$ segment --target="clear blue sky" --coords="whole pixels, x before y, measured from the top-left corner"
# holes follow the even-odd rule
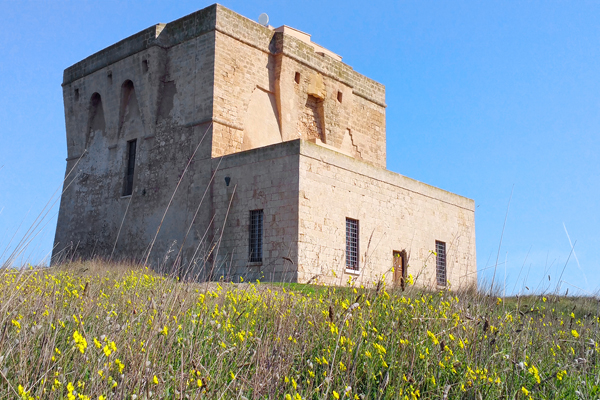
[[[223,1],[223,5],[254,20],[265,11],[274,27],[285,24],[312,34],[312,40],[343,56],[343,60],[359,72],[385,84],[387,93],[388,169],[476,200],[477,259],[480,279],[491,279],[510,195],[513,191],[500,253],[497,277],[503,283],[506,266],[508,292],[518,291],[526,284],[531,290],[554,286],[565,264],[564,280],[591,293],[600,289],[600,258],[595,255],[600,243],[600,3],[588,1],[392,1]],[[0,257],[14,235],[19,239],[63,182],[66,150],[61,84],[63,69],[95,52],[156,23],[173,20],[211,4],[203,1],[43,1],[33,2],[0,0],[2,27],[0,45]],[[45,226],[28,247],[24,257],[34,262],[51,250],[56,222],[57,204],[39,227]],[[576,248],[568,261],[571,249],[565,228]]]

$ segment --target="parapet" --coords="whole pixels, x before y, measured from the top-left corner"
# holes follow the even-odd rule
[[[322,73],[351,87],[354,93],[385,108],[385,89],[383,85],[356,72],[352,68],[341,61],[342,57],[311,41],[309,34],[284,25],[278,28],[264,26],[232,11],[218,4],[214,4],[203,9],[166,24],[159,23],[120,41],[104,49],[65,69],[63,76],[63,86],[71,83],[109,65],[154,46],[169,48],[199,36],[215,30],[233,37],[251,46],[273,54],[282,53],[299,61]]]
[[[214,4],[201,10],[166,24],[162,23],[157,24],[124,39],[90,56],[66,69],[63,75],[63,86],[125,58],[154,46],[167,48],[215,29],[218,4]]]
[[[338,61],[342,62],[342,57],[319,45],[311,41],[311,35],[294,28],[284,25],[274,29],[275,32],[279,32],[295,37],[300,40],[306,43],[311,45],[314,49],[315,53],[322,55],[326,55]]]

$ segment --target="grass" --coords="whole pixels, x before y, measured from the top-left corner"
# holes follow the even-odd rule
[[[373,287],[328,288],[314,285],[246,283],[199,283],[181,282],[132,265],[85,262],[50,268],[0,271],[0,398],[7,399],[205,399],[503,399],[595,399],[600,396],[598,356],[600,349],[598,302],[592,298],[571,298],[535,296],[502,300],[478,294],[476,290],[431,292],[412,286],[402,293],[375,281]]]

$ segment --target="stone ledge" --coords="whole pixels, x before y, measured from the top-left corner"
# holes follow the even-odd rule
[[[331,78],[339,81],[351,87],[354,94],[385,108],[385,86],[355,71],[348,65],[329,56],[323,56],[316,52],[314,47],[293,36],[274,31],[272,28],[264,26],[218,4],[215,4],[166,24],[160,23],[143,30],[95,53],[65,69],[63,75],[63,87],[90,74],[135,54],[155,46],[169,48],[212,31],[220,32],[261,51],[273,54],[281,53]]]
[[[97,52],[66,69],[63,74],[63,86],[67,85],[102,68],[154,46],[167,48],[201,35],[215,29],[217,8],[221,7],[217,3],[203,9],[166,24],[160,23],[141,31]]]
[[[244,151],[223,156],[221,161],[219,161],[222,157],[215,157],[212,159],[213,171],[220,162],[219,171],[229,168],[236,167],[242,165],[258,162],[262,162],[274,159],[290,156],[298,156],[300,153],[300,139],[296,139],[296,140],[279,143],[267,146]]]
[[[453,193],[379,167],[374,166],[366,162],[355,159],[335,150],[301,139],[288,141],[224,156],[219,168],[221,170],[247,164],[290,156],[300,155],[299,163],[302,163],[301,157],[305,157],[349,171],[356,174],[427,197],[474,212],[475,208],[474,200]],[[219,163],[220,156],[212,159],[213,170]]]
[[[447,191],[404,176],[396,173],[347,156],[342,153],[322,147],[307,141],[301,140],[300,151],[301,156],[307,157],[330,165],[394,186],[437,200],[475,212],[475,204],[473,200]]]

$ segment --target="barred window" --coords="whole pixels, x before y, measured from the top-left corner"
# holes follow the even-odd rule
[[[132,140],[127,142],[127,160],[125,177],[125,181],[123,191],[123,196],[128,196],[132,194],[133,188],[134,171],[135,165],[136,150],[136,146],[137,140]]]
[[[354,219],[346,218],[346,267],[353,270],[358,271],[359,269],[358,259],[359,253],[359,221]]]
[[[264,214],[262,209],[260,210],[254,210],[250,211],[249,239],[249,262],[262,262],[263,254],[263,218]]]
[[[446,242],[436,241],[436,272],[437,284],[441,286],[445,286],[447,281],[446,270]]]

